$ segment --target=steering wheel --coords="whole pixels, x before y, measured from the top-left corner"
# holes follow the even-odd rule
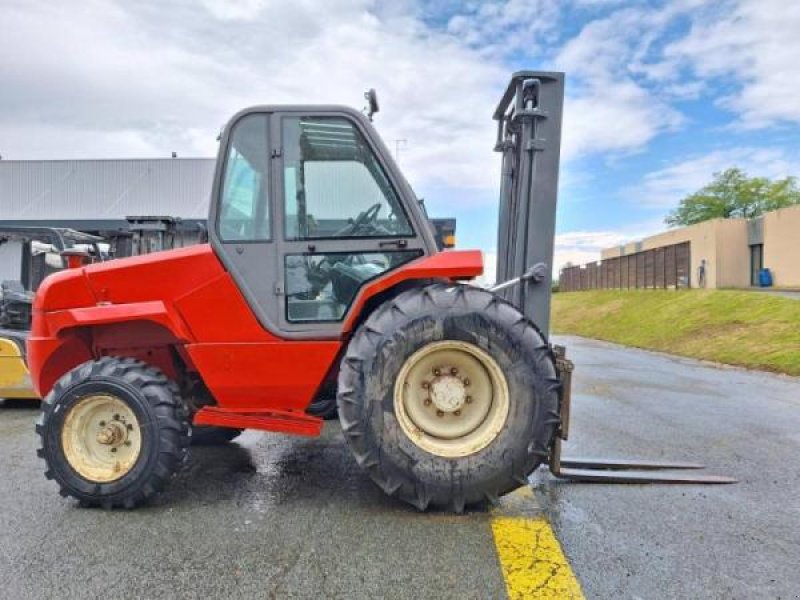
[[[354,231],[360,228],[372,225],[376,222],[379,213],[382,207],[382,203],[375,203],[357,216],[353,222],[353,226],[352,227]]]

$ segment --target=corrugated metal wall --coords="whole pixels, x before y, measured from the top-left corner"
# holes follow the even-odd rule
[[[167,215],[185,218],[206,218],[215,164],[215,159],[176,159],[57,160],[53,161],[26,161],[0,160],[0,220],[107,219],[122,219],[130,215]]]
[[[19,281],[21,268],[23,244],[20,242],[10,241],[0,245],[0,281],[7,280],[12,280]]]

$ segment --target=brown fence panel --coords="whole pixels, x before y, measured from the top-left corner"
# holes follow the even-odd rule
[[[608,272],[609,276],[607,288],[611,289],[616,288],[616,281],[617,261],[616,257],[608,260]]]
[[[664,248],[665,278],[665,288],[677,288],[677,276],[676,253],[676,245],[672,245]]]
[[[630,255],[627,257],[628,263],[628,278],[627,287],[630,289],[636,289],[636,255]]]
[[[676,258],[677,288],[688,288],[691,284],[691,268],[690,245],[689,241],[675,246]]]
[[[655,279],[654,284],[656,288],[665,288],[665,273],[664,269],[665,261],[665,253],[664,248],[659,248],[655,250]]]
[[[644,288],[650,288],[654,287],[655,262],[654,258],[654,251],[648,250],[645,254],[645,273]]]
[[[628,256],[624,256],[620,258],[620,266],[621,264],[620,273],[620,288],[628,288]]]
[[[564,291],[572,291],[596,289],[675,288],[688,288],[691,283],[691,266],[690,243],[686,242],[623,256],[611,258],[581,266],[564,267],[559,274],[559,286]]]

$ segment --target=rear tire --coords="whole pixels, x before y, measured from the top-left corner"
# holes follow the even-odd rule
[[[46,477],[58,483],[61,495],[77,498],[83,506],[92,506],[134,508],[158,493],[186,460],[189,443],[188,413],[182,403],[177,385],[157,369],[132,358],[103,357],[80,365],[60,378],[42,403],[42,414],[36,426],[41,442],[38,454],[47,464]]]
[[[551,350],[533,324],[508,303],[485,290],[465,285],[436,284],[402,293],[376,310],[355,333],[340,366],[338,402],[342,430],[358,463],[385,492],[424,510],[430,506],[447,507],[461,513],[465,506],[488,501],[494,503],[499,496],[528,483],[528,475],[546,459],[560,419],[558,409],[559,383]],[[483,383],[468,381],[465,372],[474,373]],[[483,401],[482,413],[475,418],[474,411]],[[458,418],[471,421],[458,426]]]
[[[335,420],[338,416],[337,400],[335,395],[316,400],[308,407],[306,412],[311,415],[327,421],[330,420]]]
[[[241,434],[244,430],[224,427],[197,425],[191,427],[191,445],[196,446],[200,446],[219,445],[231,442]]]

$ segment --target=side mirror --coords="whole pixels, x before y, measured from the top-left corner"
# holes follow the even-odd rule
[[[371,122],[373,119],[373,115],[379,111],[379,105],[376,92],[373,87],[364,93],[364,97],[367,101],[368,105],[365,109],[368,118]]]

